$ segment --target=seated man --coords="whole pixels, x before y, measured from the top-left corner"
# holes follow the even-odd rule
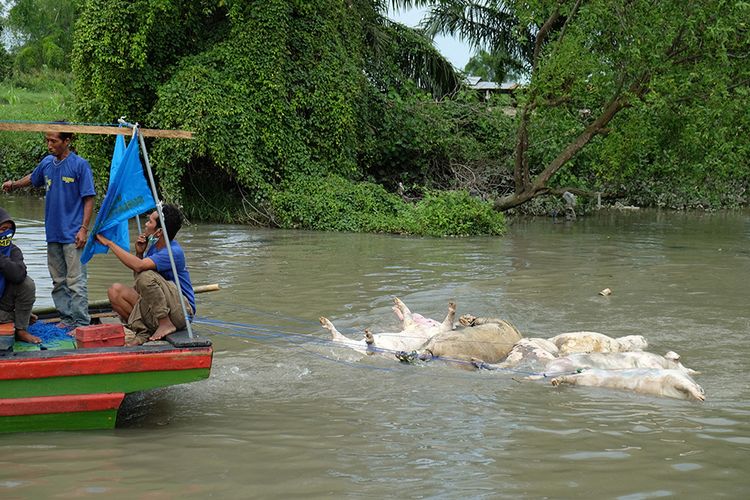
[[[11,242],[16,230],[16,225],[6,210],[0,207],[0,323],[14,322],[16,340],[37,344],[41,343],[41,339],[27,331],[32,315],[32,310],[35,299],[35,282],[28,276],[21,249]]]
[[[135,333],[135,339],[129,341],[128,345],[138,345],[150,340],[159,340],[176,331],[186,328],[186,320],[175,283],[167,247],[167,241],[160,224],[158,210],[150,214],[143,234],[139,235],[135,243],[135,256],[100,234],[95,235],[98,241],[109,248],[123,264],[134,271],[135,279],[134,288],[116,282],[108,290],[108,296],[113,309],[129,329]],[[182,293],[187,302],[185,305],[190,317],[195,313],[195,303],[194,294],[182,247],[173,239],[181,227],[182,217],[178,209],[172,205],[163,205],[162,211],[178,275]],[[151,244],[146,252],[147,243]]]

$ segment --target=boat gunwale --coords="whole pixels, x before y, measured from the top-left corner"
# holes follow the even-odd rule
[[[36,351],[9,351],[0,353],[0,365],[5,361],[13,360],[32,359],[52,359],[62,357],[90,357],[96,355],[120,353],[157,353],[173,351],[195,351],[208,350],[212,351],[212,346],[210,343],[205,346],[177,346],[170,344],[127,346],[114,346],[94,347],[66,349],[52,349]]]

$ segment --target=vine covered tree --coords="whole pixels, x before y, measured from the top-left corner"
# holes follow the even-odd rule
[[[747,20],[750,10],[748,3],[720,0],[686,1],[678,0],[558,0],[524,1],[466,0],[406,1],[395,2],[405,7],[430,5],[432,10],[424,25],[428,33],[445,33],[459,36],[488,51],[502,49],[518,55],[526,61],[530,82],[518,96],[519,108],[514,158],[512,191],[497,196],[495,207],[500,210],[514,208],[539,195],[562,191],[563,168],[574,169],[583,149],[592,145],[613,151],[612,145],[602,145],[607,134],[620,138],[632,119],[648,119],[649,110],[681,112],[718,95],[736,102],[747,102],[748,65],[745,58],[750,51]],[[737,158],[715,148],[718,158],[706,158],[704,166]],[[611,180],[622,176],[592,167],[591,172]],[[613,170],[631,168],[628,164],[606,161]],[[736,116],[734,110],[726,119]],[[725,106],[713,98],[714,104]]]
[[[123,114],[156,127],[194,130],[196,139],[188,142],[161,141],[152,148],[162,185],[176,197],[192,182],[207,189],[211,187],[197,179],[211,178],[219,191],[227,183],[241,187],[251,203],[263,202],[284,181],[297,177],[336,174],[355,180],[362,177],[361,152],[374,133],[369,124],[383,114],[381,93],[417,85],[439,97],[458,88],[460,77],[428,41],[413,30],[389,21],[381,14],[385,7],[381,1],[310,1],[270,0],[244,2],[213,0],[169,0],[154,2],[147,0],[89,0],[84,3],[77,32],[74,63],[81,117],[89,121],[109,121]]]

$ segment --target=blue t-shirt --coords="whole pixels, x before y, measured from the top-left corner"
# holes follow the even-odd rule
[[[196,309],[195,302],[195,297],[189,273],[187,269],[184,253],[178,242],[173,240],[171,243],[171,247],[175,262],[175,266],[180,280],[181,293],[187,298],[195,314]],[[157,250],[155,245],[151,245],[147,251],[145,257],[150,259],[155,263],[157,272],[167,280],[175,282],[167,248],[165,247]]]
[[[31,183],[36,187],[46,186],[45,207],[45,222],[46,242],[51,243],[74,243],[76,235],[80,229],[83,222],[83,216],[84,198],[95,194],[92,170],[88,162],[71,151],[64,160],[58,163],[54,155],[47,155],[31,173]]]

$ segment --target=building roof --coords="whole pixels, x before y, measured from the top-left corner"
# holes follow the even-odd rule
[[[495,91],[511,93],[521,86],[516,82],[500,83],[489,81],[482,81],[481,77],[469,76],[464,80],[471,89],[483,91]]]

